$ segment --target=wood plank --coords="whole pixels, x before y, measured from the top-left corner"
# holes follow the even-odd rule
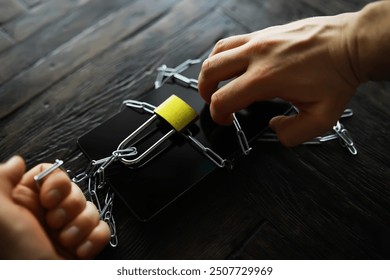
[[[376,1],[374,0],[366,0],[352,1],[348,0],[336,1],[330,5],[323,5],[323,3],[314,1],[306,0],[302,0],[302,4],[306,7],[304,8],[309,7],[315,11],[322,14],[323,15],[332,15],[347,12],[352,12],[360,10],[362,8],[369,3],[374,2]]]
[[[191,0],[181,2],[173,7],[169,13],[159,19],[144,32],[140,32],[117,44],[111,45],[110,51],[96,57],[81,68],[76,70],[57,85],[43,93],[37,100],[32,100],[31,106],[22,107],[16,120],[11,116],[4,121],[3,130],[5,136],[4,143],[8,143],[26,151],[31,150],[27,142],[18,140],[19,135],[24,135],[29,133],[42,134],[37,136],[44,136],[46,132],[32,131],[35,122],[29,122],[31,114],[36,118],[41,118],[46,123],[56,127],[57,116],[52,115],[61,111],[61,116],[67,115],[66,119],[75,131],[68,133],[80,135],[93,126],[102,122],[117,111],[121,101],[127,98],[137,98],[147,91],[152,89],[155,76],[155,69],[162,64],[174,65],[192,56],[196,57],[203,53],[214,44],[215,40],[234,28],[234,24],[228,20],[218,23],[220,15],[216,15],[211,18],[207,25],[197,24],[188,32],[184,32],[193,22],[203,18],[207,11],[213,8],[215,4],[205,0],[206,4],[200,6],[196,9],[189,10],[187,5],[193,5]],[[204,32],[204,27],[217,26],[210,28],[208,32]],[[88,104],[80,105],[85,100],[89,100]],[[21,122],[22,126],[15,125],[15,121]],[[101,33],[97,33],[95,37],[102,37]],[[52,114],[48,108],[52,108],[54,112]],[[10,150],[4,147],[4,151]],[[30,140],[31,136],[26,135]],[[6,100],[3,96],[1,100]]]
[[[2,24],[11,19],[19,15],[24,12],[24,8],[20,5],[18,1],[14,0],[3,0],[1,1],[0,2],[0,24]]]
[[[31,9],[32,8],[40,4],[44,1],[46,0],[22,0],[20,1],[29,8]]]
[[[87,29],[103,18],[129,3],[129,0],[116,0],[112,1],[98,0],[87,2],[83,7],[81,7],[42,29],[31,37],[25,40],[22,44],[18,44],[14,47],[0,56],[0,63],[3,67],[0,68],[0,84],[1,84],[30,67],[41,58],[47,56],[52,51],[70,40],[84,30]]]
[[[320,15],[321,12],[313,10],[303,5],[302,1],[290,1],[276,0],[256,1],[244,0],[243,2],[231,1],[225,2],[223,6],[224,10],[228,15],[241,24],[247,27],[248,32],[256,31],[274,25],[283,24],[309,16]]]
[[[388,256],[389,244],[380,236],[389,234],[389,217],[387,209],[389,209],[389,186],[385,183],[390,181],[388,163],[384,164],[385,159],[390,157],[388,152],[384,154],[380,148],[375,153],[371,147],[363,144],[359,151],[368,153],[362,158],[350,158],[338,144],[333,144],[331,153],[324,147],[318,148],[312,153],[321,153],[312,155],[309,148],[300,148],[293,150],[291,154],[283,148],[275,146],[270,150],[269,146],[255,152],[255,157],[263,160],[250,162],[241,168],[242,173],[251,178],[255,178],[258,189],[244,188],[249,195],[247,203],[252,203],[274,223],[281,235],[288,240],[289,245],[302,250],[302,255],[311,258],[356,258]],[[246,26],[248,31],[254,31],[268,26],[287,22],[309,16],[332,14],[359,9],[369,1],[352,2],[348,1],[339,1],[333,5],[324,5],[316,1],[270,1],[238,3],[233,1],[223,4],[224,11],[235,20]],[[365,100],[361,104],[380,115],[377,119],[366,114],[354,118],[355,130],[352,125],[351,133],[355,132],[360,137],[368,137],[379,146],[386,146],[382,138],[388,139],[389,133],[387,122],[377,121],[385,119],[384,114],[388,114],[389,98],[375,96],[373,92],[378,92],[378,85],[372,85],[369,91],[359,97],[371,97],[371,104]],[[281,251],[275,258],[290,256],[292,250],[287,248],[285,252]],[[259,247],[256,242],[264,242],[263,235],[249,244]],[[355,174],[367,174],[369,181]],[[342,170],[342,175],[335,177],[336,170]],[[244,252],[244,258],[249,258],[255,248],[249,254]],[[294,151],[299,151],[299,156],[294,155]],[[367,127],[360,125],[360,122],[365,123]],[[342,161],[337,157],[344,155]],[[346,170],[347,165],[354,167]],[[304,161],[312,157],[309,163]],[[324,179],[322,171],[327,173]],[[261,251],[255,254],[261,257]],[[378,103],[385,103],[381,107]],[[357,137],[358,148],[360,142]],[[378,158],[378,162],[371,158]],[[269,242],[265,246],[272,246]],[[372,104],[375,99],[377,104]],[[332,168],[328,167],[331,162]]]
[[[262,149],[256,148],[254,155],[262,160],[242,165],[239,169],[248,177],[254,178],[261,188],[255,189],[244,189],[248,194],[248,201],[258,205],[259,209],[267,212],[266,216],[278,230],[284,236],[295,246],[301,249],[303,254],[309,258],[383,258],[389,254],[382,254],[388,250],[390,245],[380,236],[390,234],[390,215],[387,210],[390,206],[389,200],[390,196],[388,183],[390,179],[389,168],[374,162],[369,154],[351,158],[336,142],[334,146],[328,147],[324,146],[315,148],[303,147],[287,150],[280,147],[267,145]],[[385,158],[390,156],[387,151]],[[361,176],[356,174],[366,174]]]
[[[271,0],[261,1],[256,1],[244,0],[240,2],[236,1],[227,1],[222,5],[226,13],[239,23],[247,27],[248,32],[260,30],[270,26],[282,24],[308,17],[331,15],[344,12],[355,11],[363,7],[366,3],[373,2],[368,0],[355,2],[346,0],[342,1],[336,1],[330,5],[323,5],[323,3],[319,1],[302,0],[298,1]]]
[[[304,259],[307,257],[301,253],[299,247],[295,247],[285,236],[281,235],[269,221],[262,221],[247,238],[240,248],[229,256],[229,259],[242,259],[249,260],[268,259],[266,260],[275,259]]]
[[[169,8],[173,1],[164,1],[163,6],[156,4],[147,5],[142,1],[136,1],[130,5],[108,16],[84,31],[70,41],[59,47],[48,55],[36,62],[34,66],[23,72],[18,76],[2,85],[0,92],[4,101],[0,106],[0,119],[27,102],[57,81],[70,73],[92,58],[101,53],[117,42],[138,31],[153,20],[163,14],[165,10]]]
[[[389,151],[385,152],[381,149],[374,149],[370,143],[383,147],[387,146],[386,141],[390,135],[388,121],[389,98],[384,85],[371,84],[363,88],[354,100],[356,116],[349,122],[359,150],[359,157],[352,158],[336,143],[330,144],[332,152],[322,147],[311,154],[309,148],[294,149],[291,155],[283,155],[287,151],[279,152],[280,147],[273,147],[268,158],[268,151],[264,150],[265,154],[256,152],[258,158],[266,158],[262,164],[251,162],[241,169],[248,177],[256,178],[257,185],[262,186],[261,190],[245,189],[254,196],[252,200],[257,201],[259,210],[263,211],[268,208],[266,217],[272,221],[292,245],[303,250],[303,255],[312,258],[385,258],[389,255],[390,244],[382,237],[390,234],[389,199],[390,166],[387,160],[390,156]],[[354,2],[350,1],[340,1],[336,4],[323,6],[320,2],[312,1],[291,2],[281,1],[272,1],[268,3],[263,1],[264,7],[258,17],[261,21],[254,21],[256,10],[254,6],[260,3],[239,6],[231,2],[224,5],[224,11],[230,16],[247,27],[251,31],[263,28],[267,26],[285,22],[312,15],[331,14],[360,9],[369,1]],[[263,173],[268,176],[274,172],[273,178],[264,182]],[[298,157],[294,156],[294,151],[298,151]],[[289,250],[281,256],[290,254]],[[315,225],[316,233],[311,229]],[[290,176],[294,178],[286,181]]]
[[[17,147],[24,152],[32,149],[27,142],[18,140],[19,135],[26,135],[27,139],[32,139],[29,133],[45,135],[44,131],[32,131],[31,128],[36,126],[32,120],[31,114],[38,118],[43,118],[45,123],[55,126],[58,119],[53,113],[61,112],[61,117],[68,115],[67,119],[72,130],[78,130],[70,133],[80,135],[92,126],[96,125],[106,119],[118,109],[121,101],[127,98],[135,98],[153,87],[153,81],[155,77],[154,69],[163,63],[174,65],[193,55],[197,57],[212,45],[216,39],[227,34],[226,30],[233,29],[234,24],[227,22],[222,29],[216,18],[211,21],[216,27],[210,28],[209,32],[204,32],[203,26],[199,24],[190,32],[183,32],[190,23],[186,21],[186,17],[190,22],[203,17],[210,5],[202,9],[198,9],[191,13],[186,11],[186,3],[176,5],[169,14],[158,21],[145,32],[141,32],[119,44],[113,45],[110,52],[106,52],[103,56],[97,57],[45,93],[29,106],[23,107],[15,119],[11,116],[4,120],[1,132],[5,138],[3,142]],[[81,106],[82,101],[87,99],[91,101]],[[180,37],[176,40],[175,33],[181,33]],[[21,122],[21,126],[15,125],[15,122]],[[145,50],[141,56],[139,50]],[[10,151],[6,147],[3,152]],[[49,108],[54,110],[51,114]]]
[[[12,39],[8,36],[10,35],[6,34],[0,27],[0,53],[4,50],[12,46],[13,44]]]
[[[14,20],[7,23],[3,26],[4,30],[17,42],[20,42],[27,38],[42,28],[48,25],[52,22],[58,20],[72,10],[80,7],[86,4],[89,1],[71,0],[50,0],[30,10],[23,18]]]

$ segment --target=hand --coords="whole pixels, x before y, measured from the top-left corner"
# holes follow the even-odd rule
[[[78,186],[71,182],[66,173],[60,170],[56,170],[45,178],[42,183],[40,193],[38,191],[33,177],[48,168],[50,164],[41,164],[25,173],[25,162],[19,157],[14,157],[0,167],[0,258],[7,259],[37,259],[92,258],[108,243],[110,236],[109,226],[99,219],[98,211],[94,205],[86,200]]]
[[[270,126],[277,134],[280,141],[287,146],[294,146],[321,134],[327,131],[335,124],[360,83],[359,78],[354,69],[349,48],[351,37],[349,24],[356,15],[351,13],[336,16],[311,18],[280,26],[273,27],[253,33],[231,37],[218,42],[208,58],[203,63],[198,82],[200,95],[210,104],[210,112],[214,121],[222,125],[228,125],[232,123],[232,114],[248,106],[252,103],[278,97],[290,102],[299,109],[299,114],[292,116],[277,116],[270,121]],[[219,82],[235,78],[224,86],[218,89]]]

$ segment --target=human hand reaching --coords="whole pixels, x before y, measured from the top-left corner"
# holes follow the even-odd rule
[[[277,134],[280,141],[287,146],[294,146],[321,134],[327,131],[335,124],[353,95],[361,80],[351,59],[350,42],[351,28],[349,24],[357,16],[353,13],[334,16],[310,18],[284,25],[272,27],[253,33],[235,36],[219,41],[216,45],[208,58],[204,61],[199,77],[199,93],[210,105],[211,115],[215,122],[224,125],[232,124],[232,113],[245,108],[254,102],[272,99],[277,97],[292,103],[299,109],[299,114],[292,116],[277,116],[270,121],[270,126]],[[218,88],[219,82],[235,78],[223,87]]]

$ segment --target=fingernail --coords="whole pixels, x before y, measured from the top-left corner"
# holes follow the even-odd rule
[[[57,221],[61,222],[61,223],[65,221],[67,217],[66,211],[62,208],[57,208],[59,209],[54,210],[53,214],[53,218]]]
[[[51,208],[56,206],[61,202],[62,198],[62,193],[57,189],[51,189],[47,194],[47,199],[49,202],[49,206],[50,204]]]
[[[90,256],[93,249],[93,244],[92,242],[88,240],[79,246],[76,253],[81,258],[86,258]]]
[[[61,233],[63,239],[71,240],[77,238],[78,234],[79,234],[80,230],[77,226],[71,226],[71,227],[65,230]]]

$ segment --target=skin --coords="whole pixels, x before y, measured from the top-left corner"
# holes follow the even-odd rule
[[[388,19],[390,12],[390,0],[367,5],[362,11],[333,16],[309,18],[284,25],[272,27],[248,34],[233,36],[219,41],[203,64],[198,80],[199,93],[210,106],[211,116],[216,123],[229,126],[232,122],[232,113],[240,110],[255,102],[277,98],[281,98],[293,104],[299,109],[299,114],[292,116],[275,116],[268,125],[276,132],[279,139],[285,146],[294,146],[328,131],[336,122],[360,84],[369,80],[389,79],[390,57],[388,53],[390,46],[390,23]],[[218,89],[219,81],[234,79],[224,86]]]
[[[52,165],[48,164],[41,164],[26,172],[24,160],[20,157],[14,157],[0,166],[0,259],[90,259],[100,252],[108,242],[110,238],[110,231],[108,225],[99,219],[99,215],[95,206],[86,200],[78,186],[71,182],[66,173],[58,169],[43,179],[39,192],[33,177]]]

